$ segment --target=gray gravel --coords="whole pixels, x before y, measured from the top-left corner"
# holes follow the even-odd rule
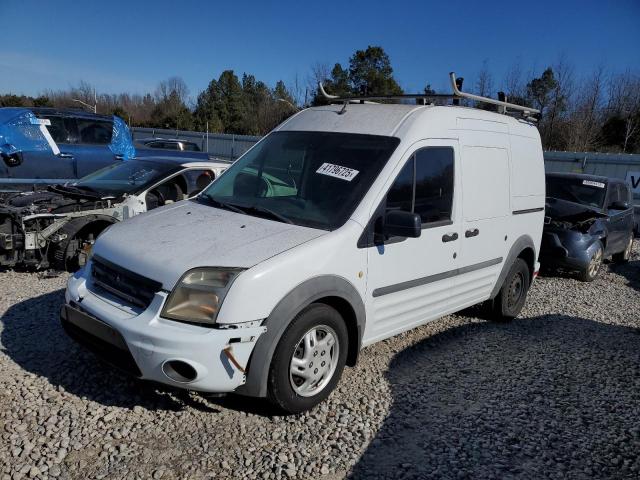
[[[66,277],[42,278],[39,274],[0,272],[0,479],[35,478],[345,478],[640,478],[640,254],[636,243],[632,263],[626,266],[606,266],[606,273],[591,285],[570,279],[547,277],[537,280],[521,318],[508,324],[497,324],[478,319],[474,310],[447,317],[364,350],[359,367],[346,370],[338,389],[325,404],[302,416],[278,417],[264,402],[236,397],[212,399],[133,381],[104,366],[69,340],[61,330],[57,317]]]

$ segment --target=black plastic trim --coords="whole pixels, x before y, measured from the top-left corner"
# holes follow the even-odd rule
[[[513,215],[518,215],[532,213],[543,211],[546,209],[543,207],[538,207],[536,208],[532,208],[528,209],[518,210],[512,212]]]
[[[109,325],[88,314],[69,305],[63,305],[60,314],[61,323],[66,333],[75,341],[92,352],[101,359],[128,374],[141,378],[142,374],[129,350],[125,341],[121,334]]]
[[[494,259],[440,273],[383,287],[373,290],[372,295],[373,297],[377,297],[424,285],[449,278],[499,264],[503,261],[502,257]]]

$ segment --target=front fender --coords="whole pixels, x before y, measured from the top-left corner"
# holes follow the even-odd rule
[[[267,382],[271,360],[282,335],[291,322],[305,307],[318,300],[329,297],[337,297],[349,303],[355,314],[357,329],[357,344],[355,348],[360,349],[361,341],[365,323],[365,308],[363,300],[354,286],[344,278],[333,275],[325,275],[312,278],[300,284],[293,289],[278,303],[269,316],[262,324],[268,329],[258,340],[252,354],[247,367],[247,376],[246,383],[237,389],[236,393],[250,396],[265,397],[267,393]]]

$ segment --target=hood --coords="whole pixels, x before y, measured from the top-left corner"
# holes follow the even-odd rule
[[[602,217],[606,217],[602,210],[598,208],[555,198],[551,197],[546,197],[545,215],[554,220],[565,221],[567,222],[578,223]]]
[[[145,277],[161,282],[164,288],[170,290],[187,270],[203,266],[249,268],[280,253],[327,233],[326,231],[303,227],[223,210],[188,200],[143,214],[111,227],[100,236],[93,249],[96,255]]]

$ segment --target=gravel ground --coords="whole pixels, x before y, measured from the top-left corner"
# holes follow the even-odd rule
[[[213,399],[130,380],[102,364],[65,337],[57,318],[66,277],[44,278],[37,274],[0,272],[0,479],[39,478],[326,478],[640,478],[640,248],[636,242],[633,261],[627,266],[607,266],[598,281],[587,285],[568,278],[543,277],[537,280],[520,319],[505,325],[476,319],[474,310],[451,316],[365,349],[358,368],[346,370],[342,381],[330,400],[309,413],[298,416],[276,416],[264,402],[236,397]]]

